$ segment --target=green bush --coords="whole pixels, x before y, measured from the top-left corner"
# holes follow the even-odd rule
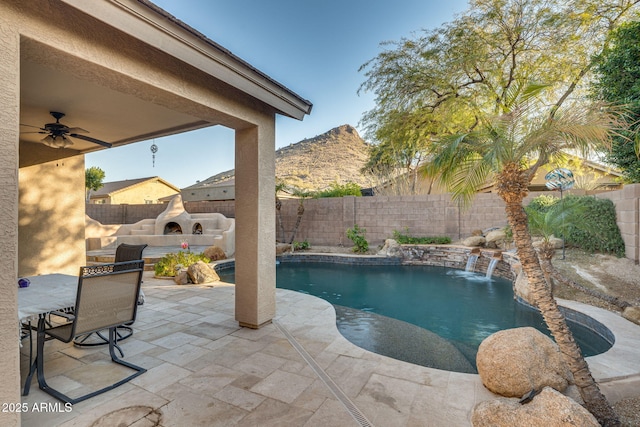
[[[417,237],[408,235],[408,230],[406,227],[404,234],[396,230],[393,231],[393,239],[402,244],[447,244],[451,243],[451,239],[448,237]]]
[[[174,277],[180,268],[187,268],[193,264],[197,263],[199,260],[207,263],[211,262],[209,258],[205,257],[203,253],[197,254],[190,251],[183,252],[182,250],[177,253],[171,253],[167,254],[159,261],[154,266],[155,275],[163,277]]]
[[[565,197],[563,201],[566,210],[579,209],[583,211],[579,223],[575,223],[570,227],[565,237],[565,242],[591,253],[595,252],[608,253],[621,257],[625,256],[625,248],[620,231],[617,225],[615,207],[612,201],[607,199],[599,199],[589,196],[570,196]],[[526,208],[546,213],[555,203],[561,203],[561,199],[555,198],[553,203],[549,196],[538,196]],[[559,238],[563,233],[554,233]]]
[[[591,197],[583,197],[587,212],[585,219],[589,226],[585,228],[572,228],[567,238],[567,242],[579,247],[588,252],[598,252],[614,254],[618,257],[625,257],[625,246],[619,229],[617,225],[616,218],[615,206],[611,200],[605,199],[598,199]]]
[[[306,239],[302,242],[294,241],[292,245],[294,250],[305,250],[310,248],[310,244]]]
[[[551,206],[552,206],[560,200],[559,198],[552,195],[540,195],[533,199],[527,207],[528,209],[532,209],[541,212],[547,212]]]
[[[348,238],[354,242],[353,252],[360,253],[367,253],[369,245],[365,237],[366,229],[360,227],[356,224],[353,228],[349,228],[346,233]]]
[[[318,192],[314,194],[314,198],[342,197],[345,196],[361,196],[361,189],[359,185],[353,182],[349,182],[344,184],[339,184],[336,182],[331,183],[329,188]]]

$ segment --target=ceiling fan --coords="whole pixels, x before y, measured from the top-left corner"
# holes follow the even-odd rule
[[[42,139],[41,142],[46,145],[53,148],[66,148],[74,144],[72,138],[76,138],[85,140],[109,148],[113,145],[107,142],[103,141],[81,134],[82,133],[87,133],[89,132],[81,128],[71,128],[64,124],[60,123],[60,119],[64,117],[64,113],[51,111],[50,114],[56,119],[56,123],[48,123],[41,127],[26,125],[22,126],[37,127],[39,131],[34,133],[46,134],[47,136]]]

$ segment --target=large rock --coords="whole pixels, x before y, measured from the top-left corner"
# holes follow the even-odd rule
[[[504,229],[498,229],[488,232],[485,237],[486,241],[486,246],[489,248],[501,248],[504,243],[506,236]]]
[[[524,327],[499,331],[486,338],[479,346],[476,359],[478,372],[485,387],[494,393],[508,397],[520,397],[533,389],[539,390],[546,386],[562,391],[566,389],[572,377],[570,372],[562,357],[557,345],[548,337],[532,327]]]
[[[176,274],[174,278],[174,282],[179,285],[185,285],[189,284],[189,277],[186,269],[180,269]]]
[[[624,318],[630,321],[640,325],[640,307],[634,306],[628,306],[623,310],[622,315]]]
[[[462,243],[464,246],[473,247],[483,246],[484,245],[486,241],[485,237],[481,236],[471,236],[465,239],[464,239]]]
[[[556,427],[600,427],[594,416],[578,403],[549,387],[545,388],[527,404],[521,404],[518,399],[499,398],[499,399],[481,402],[473,410],[471,421],[474,427],[529,427],[533,426]]]
[[[219,277],[213,268],[207,264],[202,261],[198,261],[197,263],[193,264],[188,268],[187,273],[189,277],[191,283],[198,284],[220,281]]]
[[[392,239],[386,239],[383,247],[377,254],[380,255],[390,257],[402,257],[402,250],[400,244],[396,240]]]
[[[282,243],[276,243],[276,256],[281,255],[287,252],[291,252],[291,246],[290,244]]]
[[[223,260],[227,258],[225,253],[223,249],[217,246],[211,246],[207,248],[203,251],[203,255],[212,261]]]

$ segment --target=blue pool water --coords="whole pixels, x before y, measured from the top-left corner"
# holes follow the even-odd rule
[[[325,299],[336,307],[338,329],[352,342],[369,350],[422,365],[463,372],[474,372],[477,347],[487,337],[497,331],[514,327],[531,326],[549,335],[539,312],[514,301],[511,281],[495,277],[488,279],[480,274],[429,266],[366,266],[324,263],[279,263],[277,267],[277,287],[310,294]],[[609,349],[612,345],[600,336],[577,324],[569,324],[585,356],[598,354]],[[443,352],[444,366],[434,366],[440,364],[425,353],[425,346]],[[222,280],[233,282],[233,270],[220,272]],[[461,360],[460,366],[448,366],[454,352]]]

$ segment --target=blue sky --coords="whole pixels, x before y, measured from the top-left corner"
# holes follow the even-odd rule
[[[159,6],[309,101],[314,104],[312,113],[302,121],[278,116],[276,130],[276,149],[317,135],[344,124],[350,124],[360,131],[359,123],[364,113],[374,107],[373,95],[356,93],[366,77],[358,69],[382,50],[380,42],[396,41],[422,29],[432,29],[452,19],[468,7],[467,0],[169,0],[152,0]],[[86,155],[86,167],[97,166],[106,172],[105,182],[153,176],[158,176],[181,188],[194,184],[220,172],[234,168],[234,131],[217,126]],[[153,168],[150,148],[153,142],[159,147]],[[178,158],[175,153],[190,153]]]

